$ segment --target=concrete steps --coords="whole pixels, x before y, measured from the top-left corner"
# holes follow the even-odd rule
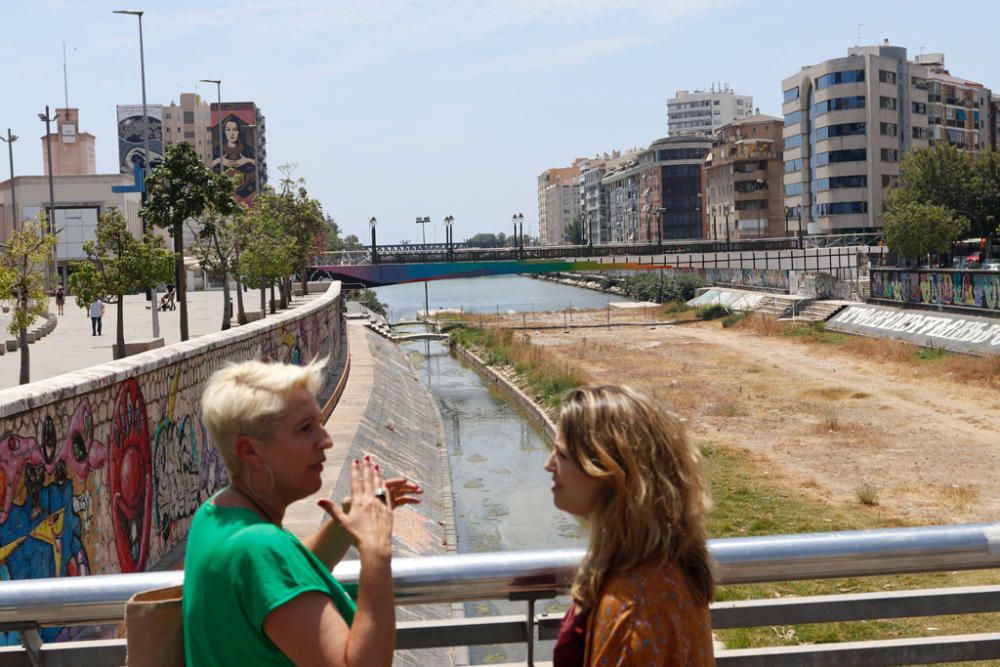
[[[794,318],[797,321],[807,322],[812,323],[825,321],[847,306],[843,301],[831,301],[815,300],[804,304],[802,308],[796,310]],[[784,317],[783,320],[791,320],[791,317]]]

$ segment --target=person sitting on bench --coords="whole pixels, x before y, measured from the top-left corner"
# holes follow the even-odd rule
[[[162,311],[171,310],[175,307],[174,300],[175,302],[175,291],[173,286],[168,285],[166,293],[161,298],[159,304]]]

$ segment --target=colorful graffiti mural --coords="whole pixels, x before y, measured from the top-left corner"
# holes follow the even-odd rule
[[[257,133],[259,126],[256,117],[256,106],[252,103],[222,103],[221,114],[218,104],[212,103],[211,109],[212,168],[217,174],[220,170],[220,161],[226,173],[236,176],[235,193],[237,200],[241,203],[248,203],[258,191],[257,176]],[[220,151],[220,138],[222,142]]]
[[[996,311],[1000,308],[1000,273],[995,272],[948,270],[939,271],[925,270],[872,269],[870,276],[871,298],[930,305],[948,305]]]
[[[208,436],[199,414],[201,388],[210,374],[228,361],[260,358],[299,364],[317,357],[329,357],[333,363],[341,355],[340,298],[334,298],[320,308],[297,319],[289,319],[254,336],[234,336],[234,342],[180,358],[174,363],[138,369],[133,377],[112,383],[81,382],[79,395],[68,397],[61,391],[53,402],[0,419],[0,580],[143,571],[158,563],[167,552],[185,539],[196,507],[227,482],[220,454]],[[45,641],[63,639],[88,630],[49,628],[42,633]],[[0,645],[16,643],[15,633],[0,633]]]

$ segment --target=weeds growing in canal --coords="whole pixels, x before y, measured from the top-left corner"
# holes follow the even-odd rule
[[[582,372],[561,361],[554,359],[532,344],[522,335],[516,335],[509,329],[495,329],[465,325],[453,328],[450,332],[450,342],[476,351],[489,366],[513,369],[520,381],[527,386],[535,401],[542,405],[550,414],[557,412],[563,396],[570,389],[587,384],[589,378]]]

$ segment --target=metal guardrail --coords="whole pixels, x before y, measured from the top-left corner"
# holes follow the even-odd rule
[[[735,584],[925,572],[1000,568],[1000,527],[999,523],[717,539],[709,543],[720,583]],[[524,642],[533,647],[536,627],[539,640],[553,637],[560,619],[534,615],[534,602],[563,593],[584,552],[580,550],[541,550],[397,559],[392,563],[397,600],[400,605],[496,599],[526,600],[528,615],[400,623],[396,643],[401,648],[421,648],[489,643]],[[40,644],[37,631],[40,627],[121,622],[125,601],[137,591],[182,583],[183,572],[166,572],[10,581],[0,582],[0,631],[21,630],[24,646],[0,648],[0,666],[30,664],[60,664],[117,665],[124,661],[124,640],[111,640]],[[712,627],[721,628],[1000,611],[1000,586],[714,603]],[[815,646],[783,647],[718,652],[719,665],[780,665],[903,664],[1000,658],[1000,634],[951,638],[936,637]],[[357,561],[339,564],[333,574],[345,584],[357,583],[359,568]]]

